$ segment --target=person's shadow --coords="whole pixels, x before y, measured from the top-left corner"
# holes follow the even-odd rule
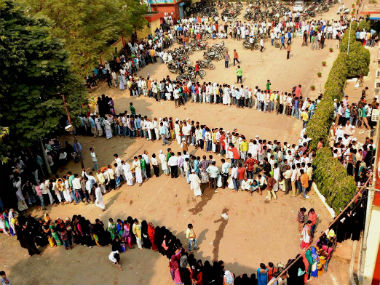
[[[221,240],[223,237],[225,229],[228,223],[228,219],[226,219],[222,217],[220,217],[220,218],[214,221],[214,223],[220,223],[219,227],[216,232],[215,234],[215,238],[213,244],[213,252],[212,250],[213,256],[213,260],[218,260],[219,250]],[[224,209],[223,210],[223,214],[227,214],[229,210],[226,208]]]

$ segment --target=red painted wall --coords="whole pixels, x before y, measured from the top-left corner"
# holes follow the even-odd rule
[[[380,243],[379,246],[377,257],[376,263],[375,267],[372,281],[371,285],[376,285],[380,284]]]
[[[179,19],[179,8],[178,4],[158,5],[156,5],[152,4],[151,7],[153,11],[161,12],[164,13],[168,13],[169,16],[173,11],[173,17],[175,20]]]

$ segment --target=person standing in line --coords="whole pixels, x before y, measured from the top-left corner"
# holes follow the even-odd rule
[[[191,174],[189,175],[188,179],[190,183],[190,189],[193,190],[195,198],[202,195],[202,193],[200,185],[201,181],[198,175],[196,174],[194,169],[193,169]]]
[[[221,159],[222,164],[221,168],[222,184],[222,188],[225,189],[228,185],[229,170],[231,166],[232,165],[228,162],[223,158],[224,159]]]
[[[287,60],[290,59],[291,45],[289,42],[286,49],[287,51]]]
[[[264,48],[264,41],[262,37],[260,40],[260,52],[263,52]]]
[[[303,229],[302,230],[301,247],[301,249],[304,249],[309,247],[311,243],[311,222],[309,219],[304,225]]]
[[[151,163],[153,168],[153,172],[156,177],[159,177],[159,169],[158,162],[156,158],[156,154],[154,153],[153,152],[151,159]]]
[[[240,62],[238,58],[238,54],[236,50],[237,49],[234,49],[234,53],[233,64],[235,67],[235,63],[236,61],[239,65],[240,63]]]
[[[94,182],[93,187],[95,187],[95,196],[96,200],[95,201],[95,205],[100,208],[104,211],[105,211],[105,206],[102,193],[100,188],[96,182],[95,184]]]
[[[316,224],[318,217],[314,209],[312,208],[311,208],[308,213],[308,221],[310,221],[310,234],[313,239],[315,231],[316,227]]]
[[[298,231],[301,233],[305,222],[305,218],[306,208],[302,207],[299,211],[297,217],[298,227]]]
[[[192,224],[188,224],[188,227],[186,231],[186,237],[188,240],[188,250],[190,251],[198,249],[197,246],[197,241],[195,232]]]
[[[242,76],[243,72],[240,66],[238,66],[238,68],[236,72],[237,72],[237,83],[240,83],[238,82],[242,83]]]
[[[264,263],[260,263],[260,268],[257,269],[257,285],[266,285],[268,282],[268,267],[267,269]]]
[[[142,250],[141,237],[141,225],[137,219],[135,219],[132,227],[132,231],[136,238],[136,242],[139,249]]]
[[[177,178],[178,176],[178,157],[173,153],[175,152],[171,152],[171,155],[168,161],[168,165],[170,166],[171,178]]]
[[[237,191],[238,191],[239,187],[238,178],[238,168],[236,164],[233,164],[233,166],[231,170],[231,177],[233,184],[234,190]]]
[[[142,157],[145,161],[146,172],[147,178],[151,178],[151,171],[150,164],[150,160],[148,156],[148,152],[145,150],[142,156]]]
[[[94,147],[91,147],[90,149],[90,153],[93,164],[92,170],[97,170],[99,169],[98,164],[98,162],[95,151],[94,152]]]
[[[229,66],[230,54],[229,56],[228,52],[227,50],[224,56],[225,60],[225,68],[228,68]]]
[[[309,197],[306,193],[307,190],[309,186],[309,178],[307,174],[308,173],[305,173],[304,169],[300,169],[301,176],[300,178],[302,190],[303,196],[304,199],[308,199]]]
[[[11,285],[11,283],[8,277],[7,277],[5,272],[4,271],[0,271],[1,283],[1,285]]]
[[[210,166],[206,169],[206,171],[208,174],[210,178],[210,188],[215,190],[216,193],[217,186],[217,181],[219,174],[219,170],[217,166],[215,161],[212,161]]]

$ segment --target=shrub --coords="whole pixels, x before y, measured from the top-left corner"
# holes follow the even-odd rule
[[[326,143],[328,140],[329,131],[334,115],[334,108],[332,100],[323,99],[318,105],[316,109],[314,114],[308,124],[307,131],[306,129],[307,134],[311,139],[310,145],[311,149],[315,149],[318,143],[319,139],[323,138]]]
[[[346,32],[342,40],[340,48],[340,52],[331,69],[324,87],[325,91],[322,100],[318,105],[313,116],[309,121],[306,133],[311,139],[310,146],[311,149],[316,149],[318,142],[322,137],[324,144],[328,146],[330,128],[334,117],[334,99],[341,100],[346,80],[350,77],[356,77],[362,75],[367,75],[370,61],[370,54],[355,38],[355,32],[358,27],[357,22],[352,22],[350,30]],[[325,196],[327,202],[336,212],[340,212],[352,198],[356,191],[356,185],[353,177],[347,175],[346,169],[337,159],[333,158],[331,151],[327,146],[317,151],[316,157],[313,161],[314,171],[314,180],[321,194]],[[347,56],[347,51],[348,43],[350,43],[350,48]],[[359,25],[365,26],[362,20]]]
[[[363,29],[368,32],[369,30],[370,32],[370,26],[371,28],[370,22],[363,19],[363,20],[360,21],[358,27],[358,28],[361,32]]]
[[[358,77],[363,76],[368,74],[369,70],[370,56],[370,52],[362,46],[360,42],[354,42],[350,48],[349,53],[346,59],[346,65],[348,69],[348,78]]]
[[[333,158],[331,151],[327,146],[318,151],[313,163],[314,169],[314,182],[316,183],[321,194],[325,196],[327,202],[338,214],[343,209],[352,198],[356,191],[356,185],[353,176],[348,176],[345,168],[337,159]]]

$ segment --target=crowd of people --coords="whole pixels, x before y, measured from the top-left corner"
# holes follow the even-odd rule
[[[106,227],[100,219],[96,219],[94,223],[80,215],[74,215],[70,218],[62,219],[58,218],[54,220],[46,213],[39,219],[19,213],[12,209],[0,212],[0,232],[9,236],[16,236],[20,246],[28,250],[30,256],[41,253],[44,247],[63,247],[67,250],[71,250],[74,246],[99,247],[111,245],[109,260],[123,270],[120,254],[136,247],[140,249],[151,249],[158,252],[169,259],[169,268],[170,276],[176,284],[196,284],[203,285],[212,284],[229,285],[238,284],[245,285],[252,284],[265,285],[271,280],[276,280],[277,284],[293,284],[306,284],[310,278],[315,278],[327,271],[329,262],[337,243],[342,242],[347,239],[359,240],[365,216],[366,193],[362,193],[355,203],[344,213],[324,232],[313,242],[318,217],[313,208],[306,214],[306,208],[301,208],[298,213],[297,218],[301,232],[301,246],[302,252],[293,259],[289,259],[285,266],[280,263],[276,265],[269,261],[267,265],[261,262],[255,273],[236,276],[230,270],[226,269],[222,260],[207,261],[197,260],[192,252],[197,249],[196,233],[192,224],[188,224],[185,235],[188,241],[188,250],[183,247],[182,243],[170,230],[165,227],[156,226],[144,220],[141,222],[137,219],[130,216],[114,220],[110,217]],[[5,272],[1,272],[1,276],[4,280],[8,280]]]
[[[254,108],[260,111],[288,115],[302,120],[305,127],[315,111],[316,106],[320,102],[322,95],[314,100],[304,97],[302,93],[302,85],[294,86],[290,91],[279,91],[272,88],[270,79],[265,83],[265,87],[256,86],[252,88],[242,84],[232,85],[213,82],[184,82],[173,81],[168,78],[164,78],[160,80],[145,79],[141,77],[130,77],[127,81],[131,96],[137,97],[142,95],[153,98],[157,101],[161,100],[174,101],[176,108],[189,102],[200,103],[220,104],[242,108]]]
[[[70,218],[62,219],[51,219],[47,213],[40,220],[30,216],[25,216],[12,209],[0,213],[0,232],[10,236],[16,236],[22,248],[27,249],[30,256],[41,253],[44,247],[63,247],[67,250],[71,250],[75,246],[83,246],[90,247],[111,245],[111,251],[108,259],[122,270],[122,264],[119,255],[135,247],[149,249],[156,251],[169,259],[169,269],[171,277],[176,284],[221,284],[248,284],[247,281],[254,282],[258,284],[267,284],[268,280],[280,274],[279,269],[274,267],[273,263],[269,261],[267,273],[263,274],[258,268],[257,274],[236,276],[225,268],[223,260],[207,261],[197,260],[194,256],[192,247],[188,252],[183,246],[181,242],[170,230],[163,226],[156,226],[144,220],[142,222],[129,216],[125,219],[109,219],[106,228],[102,220],[96,219],[94,223],[80,215],[74,215]],[[187,230],[191,232],[192,228],[191,223]]]
[[[249,191],[251,194],[256,191],[261,195],[263,191],[268,190],[267,200],[277,199],[277,191],[281,190],[294,196],[302,192],[303,198],[308,198],[307,193],[311,189],[312,171],[311,163],[316,153],[307,151],[309,139],[303,134],[298,143],[290,145],[286,142],[268,141],[257,136],[253,139],[248,140],[245,136],[236,131],[230,132],[221,128],[211,129],[194,121],[186,120],[182,121],[164,117],[161,121],[157,121],[158,128],[156,134],[155,130],[121,128],[120,135],[124,134],[133,137],[145,138],[149,140],[157,140],[161,139],[164,145],[176,142],[183,151],[175,152],[169,147],[166,153],[162,151],[150,155],[147,151],[135,156],[131,162],[124,161],[115,153],[113,163],[105,166],[99,167],[95,149],[91,146],[90,155],[93,163],[92,171],[83,169],[81,173],[75,173],[69,172],[62,177],[48,178],[38,171],[27,175],[25,164],[21,158],[10,177],[19,203],[19,211],[34,205],[40,205],[44,209],[46,205],[64,203],[93,203],[101,209],[105,209],[103,194],[120,187],[123,182],[130,186],[136,184],[141,185],[146,180],[154,176],[158,177],[162,173],[169,175],[173,178],[184,176],[194,192],[194,196],[201,196],[207,185],[212,189],[225,188]],[[214,154],[200,156],[190,155],[189,148],[191,146]],[[222,156],[221,165],[217,165],[214,155],[218,154]]]

